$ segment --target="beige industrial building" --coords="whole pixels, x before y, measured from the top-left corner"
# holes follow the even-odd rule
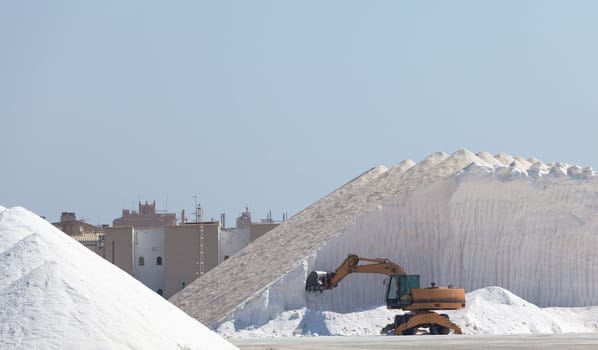
[[[176,214],[156,214],[155,209],[155,202],[151,204],[139,202],[139,213],[124,210],[122,217],[114,220],[114,227],[98,227],[76,220],[74,213],[63,213],[60,223],[53,224],[59,228],[68,230],[73,238],[131,275],[159,294],[167,298],[173,295],[256,239],[280,224],[272,221],[270,215],[264,220],[255,223],[251,222],[251,215],[247,209],[237,220],[237,228],[224,228],[223,223],[216,221],[176,224]]]
[[[280,223],[275,222],[271,221],[264,221],[266,222],[262,222],[252,223],[250,226],[250,242],[252,242],[273,229],[279,225]]]
[[[105,253],[104,252],[104,231],[98,231],[96,232],[86,232],[79,234],[75,235],[71,235],[71,237],[91,250],[98,255],[104,257]]]
[[[104,257],[104,230],[106,226],[97,226],[89,224],[84,221],[77,218],[74,212],[62,212],[59,222],[51,223],[57,228],[99,255]]]
[[[105,229],[104,246],[104,258],[110,262],[118,266],[125,271],[132,275],[133,273],[133,245],[134,227],[111,227]]]
[[[138,203],[139,210],[137,211],[127,209],[123,209],[121,217],[113,220],[113,227],[121,226],[144,227],[161,227],[171,225],[176,225],[176,214],[172,213],[157,213],[156,208],[155,201],[150,205],[146,200],[145,204]]]
[[[166,263],[164,296],[167,298],[171,296],[217,265],[220,261],[219,250],[220,226],[220,222],[204,222],[202,223],[187,224],[178,226],[169,226],[165,227],[165,253]]]
[[[110,243],[116,241],[116,258],[114,263],[119,266],[119,261],[124,261],[126,265],[124,269],[145,284],[149,287],[157,285],[162,286],[153,288],[157,292],[167,298],[173,295],[216,266],[228,257],[222,253],[224,249],[221,243],[221,222],[211,222],[189,223],[176,226],[163,226],[163,245],[160,249],[160,241],[154,239],[154,244],[150,250],[146,248],[146,255],[142,256],[137,252],[142,244],[136,231],[143,230],[138,228],[114,228],[114,230],[126,229],[123,239],[127,243],[119,241],[112,232],[105,238],[106,253],[111,249]],[[163,265],[163,282],[152,282],[151,276],[142,276],[143,272],[153,268],[157,265],[159,256],[151,256],[152,253],[161,249],[165,252],[158,264]],[[280,224],[269,221],[268,223],[254,223],[250,225],[250,237],[257,238]],[[124,251],[118,250],[119,246],[124,249],[125,256],[121,255]],[[159,272],[155,271],[154,279]],[[105,257],[110,261],[108,253]],[[144,262],[139,261],[142,257]]]
[[[70,236],[73,236],[91,233],[101,233],[104,227],[89,224],[82,220],[77,219],[74,212],[62,212],[59,222],[51,223],[56,227],[62,231]]]
[[[112,227],[105,229],[104,245],[105,249],[105,259],[120,267],[157,292],[167,298],[174,294],[217,265],[222,259],[219,254],[220,222],[203,222],[157,228]]]

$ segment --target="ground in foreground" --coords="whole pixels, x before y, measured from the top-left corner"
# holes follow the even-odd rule
[[[449,349],[463,350],[468,349],[498,349],[502,350],[519,349],[598,349],[598,333],[585,334],[532,335],[516,335],[482,336],[478,335],[418,336],[403,337],[399,336],[382,336],[348,337],[340,336],[312,337],[265,338],[228,339],[242,350],[296,350],[319,349],[335,350],[346,349],[395,349],[400,348],[424,350]]]

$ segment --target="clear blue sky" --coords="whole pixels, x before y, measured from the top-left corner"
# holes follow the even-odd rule
[[[92,223],[111,223],[124,208],[136,208],[137,201],[156,200],[158,209],[179,213],[181,209],[193,210],[195,194],[209,219],[225,211],[229,227],[247,204],[255,219],[265,218],[269,209],[276,220],[286,211],[291,216],[373,165],[391,166],[405,159],[420,160],[434,151],[453,152],[461,148],[567,162],[598,168],[598,1],[86,1],[0,1],[0,206],[21,205],[56,222],[61,211],[74,211]]]

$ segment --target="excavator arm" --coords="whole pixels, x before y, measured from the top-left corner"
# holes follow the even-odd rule
[[[405,270],[400,266],[384,258],[362,258],[354,254],[349,254],[348,256],[334,272],[316,271],[312,271],[307,278],[305,289],[308,291],[321,291],[334,288],[342,280],[348,275],[352,273],[369,273],[390,275],[393,274],[406,274]],[[360,262],[367,262],[370,264],[363,264],[359,265]]]

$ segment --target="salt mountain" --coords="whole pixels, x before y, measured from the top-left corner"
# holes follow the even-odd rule
[[[237,348],[171,304],[120,269],[97,255],[60,231],[43,219],[23,208],[18,207],[7,209],[0,206],[0,349],[175,349],[179,348],[198,349],[235,349]]]
[[[372,168],[311,205],[200,278],[169,300],[205,324],[214,327],[232,320],[236,329],[263,325],[287,310],[301,309],[344,312],[367,309],[384,304],[383,276],[355,274],[346,279],[334,290],[307,296],[304,290],[305,277],[312,270],[334,270],[349,252],[366,257],[386,257],[401,265],[410,273],[420,273],[423,286],[433,281],[439,284],[451,284],[471,290],[496,285],[503,287],[539,306],[571,306],[598,305],[598,251],[598,178],[591,169],[560,163],[545,164],[534,158],[526,159],[505,154],[494,156],[486,152],[474,153],[460,149],[450,156],[442,152],[434,153],[418,163],[407,160],[389,169],[382,166]]]

